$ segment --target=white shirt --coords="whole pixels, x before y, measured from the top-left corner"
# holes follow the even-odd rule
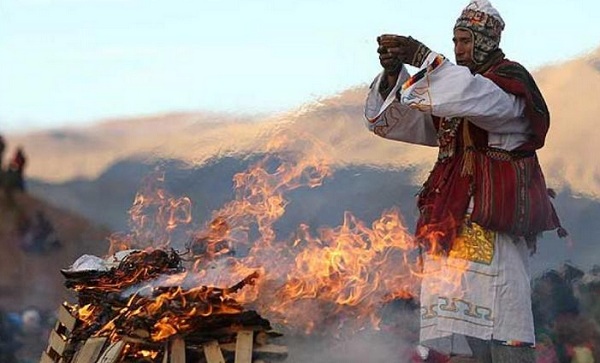
[[[512,151],[527,141],[531,133],[530,122],[524,117],[525,100],[504,91],[492,81],[478,74],[473,75],[467,67],[455,65],[437,53],[431,52],[424,62],[419,72],[411,77],[404,65],[395,86],[385,100],[380,96],[379,87],[384,76],[383,72],[376,77],[370,88],[365,107],[365,115],[368,128],[380,136],[390,139],[431,146],[437,146],[437,134],[432,121],[432,115],[443,118],[464,117],[480,128],[488,131],[488,145],[494,147]]]

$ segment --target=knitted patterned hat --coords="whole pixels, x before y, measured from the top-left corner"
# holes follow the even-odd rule
[[[462,29],[470,31],[473,35],[474,42],[473,53],[473,61],[477,64],[481,64],[485,62],[490,53],[499,48],[501,33],[504,28],[505,24],[499,13],[491,4],[488,0],[472,0],[463,11],[457,20],[454,29]]]

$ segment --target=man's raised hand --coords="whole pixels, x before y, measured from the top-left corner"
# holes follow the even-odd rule
[[[408,64],[413,66],[419,68],[431,51],[430,49],[416,39],[399,35],[385,34],[378,37],[377,39],[379,46],[378,51],[380,55],[380,63],[387,71],[386,67],[399,62],[400,68],[402,63]]]
[[[396,50],[398,49],[399,45],[397,41],[397,35],[385,34],[377,37],[379,58],[380,63],[384,70],[387,75],[397,76],[400,72],[402,67],[402,63],[398,57]]]

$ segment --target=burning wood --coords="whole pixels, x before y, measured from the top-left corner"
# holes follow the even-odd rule
[[[136,195],[130,214],[131,232],[112,236],[110,253],[121,256],[109,261],[91,258],[81,262],[82,267],[64,272],[67,287],[77,293],[78,303],[66,311],[78,319],[78,325],[67,334],[60,335],[53,346],[65,362],[109,362],[108,351],[123,361],[184,362],[186,358],[196,362],[217,363],[232,358],[238,363],[260,358],[269,362],[285,356],[286,348],[263,342],[264,333],[270,330],[270,323],[255,312],[243,309],[251,306],[293,334],[330,334],[337,337],[370,328],[379,330],[382,306],[396,299],[410,299],[416,296],[420,269],[412,263],[417,244],[405,227],[398,209],[385,210],[379,219],[368,225],[349,212],[344,213],[341,226],[315,229],[302,223],[288,239],[282,240],[276,225],[284,214],[288,202],[284,194],[303,186],[314,188],[331,172],[322,152],[298,155],[277,151],[278,146],[306,142],[301,138],[273,142],[274,150],[248,170],[234,175],[235,198],[213,212],[212,219],[199,230],[189,233],[192,205],[189,198],[171,196],[164,187],[164,174],[160,173],[154,181]],[[182,238],[191,239],[188,247],[194,266],[185,270],[180,255],[166,248]],[[125,255],[123,251],[133,248],[149,252],[136,251]],[[263,358],[267,351],[276,358]]]
[[[233,348],[234,355],[253,356],[252,338],[262,336],[261,348],[253,354],[269,353],[283,359],[287,353],[287,348],[265,344],[264,334],[272,329],[270,323],[254,311],[246,311],[232,295],[258,279],[258,273],[252,273],[238,283],[226,288],[199,286],[188,289],[178,286],[163,286],[159,282],[184,272],[181,259],[175,251],[154,250],[150,252],[135,251],[123,258],[116,267],[106,270],[63,270],[67,287],[77,292],[78,304],[61,307],[61,320],[68,321],[68,327],[55,332],[55,342],[51,341],[49,350],[45,354],[51,359],[59,357],[61,362],[79,362],[86,355],[85,362],[112,361],[107,356],[109,350],[121,362],[153,362],[161,359],[165,362],[185,362],[186,351],[194,362],[200,362],[202,354],[208,363],[226,361],[209,358],[221,355],[227,357],[233,346],[242,344],[247,352],[243,353]],[[234,362],[252,362],[246,358]]]
[[[132,252],[121,261],[116,268],[104,271],[100,270],[60,270],[66,279],[65,286],[79,292],[80,298],[88,292],[95,291],[113,292],[122,290],[138,283],[149,280],[161,275],[182,272],[183,270],[181,259],[177,253],[173,250],[166,252],[158,249],[151,252],[136,251]]]

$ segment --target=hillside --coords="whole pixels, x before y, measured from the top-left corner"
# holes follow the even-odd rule
[[[259,138],[264,125],[256,122],[256,116],[220,115],[209,113],[185,114],[176,113],[143,117],[135,119],[111,120],[87,127],[56,129],[6,137],[8,145],[7,156],[16,145],[23,145],[28,158],[27,174],[31,177],[53,182],[62,182],[75,179],[94,179],[116,161],[135,156],[149,159],[160,157],[179,158],[183,157],[191,161],[201,161],[215,154],[236,151],[248,150],[248,143]]]
[[[260,154],[250,158],[238,156],[217,157],[200,166],[190,167],[178,161],[163,161],[158,164],[147,164],[137,160],[122,161],[114,165],[94,181],[75,181],[63,184],[32,183],[30,188],[32,193],[43,196],[53,203],[59,204],[118,232],[129,231],[129,219],[127,213],[137,192],[146,189],[140,178],[151,175],[158,165],[164,172],[164,182],[160,184],[160,190],[176,197],[186,196],[192,201],[191,224],[186,228],[193,230],[210,220],[213,211],[219,210],[235,197],[234,188],[234,175],[249,170],[252,164],[263,158]],[[291,235],[303,223],[316,230],[324,226],[340,226],[343,222],[344,213],[348,211],[368,224],[380,217],[382,211],[394,207],[399,208],[407,228],[412,231],[417,215],[414,198],[420,187],[414,181],[419,172],[419,168],[405,169],[384,168],[361,165],[349,165],[332,171],[331,175],[324,179],[322,185],[316,188],[302,187],[285,193],[286,205],[285,212],[276,225],[277,234],[282,240]],[[595,222],[600,215],[600,201],[575,195],[566,189],[559,193],[554,203],[560,214],[564,225],[570,232],[570,238],[566,240],[558,239],[555,232],[547,232],[539,245],[538,252],[532,263],[532,270],[536,273],[568,261],[587,269],[597,263],[600,247],[597,242],[600,234],[600,225]],[[177,244],[186,240],[174,240]]]
[[[541,161],[549,178],[571,186],[572,190],[596,197],[600,197],[600,165],[595,158],[600,151],[600,146],[597,141],[600,137],[600,131],[595,125],[600,109],[599,97],[600,93],[600,48],[586,56],[562,64],[545,67],[537,72],[536,76],[550,107],[552,118],[552,125],[547,141],[547,145],[540,154]]]
[[[159,115],[125,120],[114,120],[83,128],[71,128],[9,136],[9,146],[23,145],[30,161],[26,171],[29,176],[49,182],[63,182],[80,178],[93,179],[117,161],[133,157],[151,160],[160,158],[177,159],[199,165],[215,155],[244,154],[263,151],[265,143],[275,131],[310,135],[324,144],[333,165],[370,165],[378,167],[396,167],[417,166],[421,171],[417,179],[428,171],[436,150],[383,140],[367,132],[363,125],[363,102],[367,88],[360,86],[337,95],[288,113],[267,117],[200,113]],[[547,140],[547,146],[539,154],[551,186],[569,186],[574,192],[596,197],[600,195],[600,165],[592,157],[600,151],[597,141],[600,132],[595,125],[596,115],[600,113],[600,103],[596,101],[600,90],[600,48],[594,52],[567,62],[547,66],[533,73],[549,105],[552,116],[552,127]]]
[[[0,250],[0,307],[17,311],[25,307],[30,306],[46,309],[56,306],[68,295],[63,286],[63,277],[58,270],[69,267],[81,254],[94,254],[102,256],[107,252],[107,237],[109,232],[105,229],[95,227],[90,222],[75,214],[53,206],[39,199],[26,194],[15,195],[14,203],[8,200],[2,191],[0,195]],[[31,245],[29,241],[36,241],[23,233],[25,221],[35,223],[37,213],[42,213],[54,228],[59,245]],[[30,227],[27,231],[34,230]]]

